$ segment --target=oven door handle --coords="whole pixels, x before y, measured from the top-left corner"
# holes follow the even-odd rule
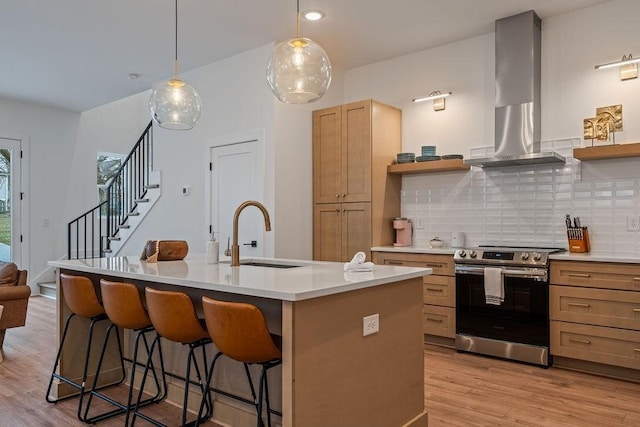
[[[506,268],[502,268],[502,272],[503,276],[508,277],[540,278],[546,278],[547,274],[547,270],[538,268],[525,268],[520,269]],[[455,268],[455,274],[465,274],[484,275],[484,267],[480,267],[468,266],[457,265]]]

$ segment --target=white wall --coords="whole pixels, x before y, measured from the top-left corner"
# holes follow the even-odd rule
[[[345,102],[371,97],[403,109],[403,150],[419,152],[421,145],[437,145],[439,154],[459,153],[468,157],[470,147],[492,145],[494,136],[493,111],[495,98],[494,69],[495,56],[493,33],[444,46],[349,70],[345,73]],[[582,136],[583,118],[594,117],[596,107],[618,104],[623,104],[624,133],[616,137],[617,142],[629,142],[640,141],[640,122],[632,119],[640,114],[640,79],[620,82],[616,69],[595,71],[594,65],[618,60],[624,55],[637,50],[640,30],[636,20],[640,14],[640,3],[636,0],[615,0],[610,2],[551,18],[542,22],[542,140],[549,140]],[[426,94],[434,90],[453,91],[453,95],[446,100],[446,111],[434,112],[430,102],[414,104],[412,98]]]
[[[263,70],[274,45],[270,44],[181,75],[182,79],[196,88],[203,101],[202,117],[194,130],[177,132],[154,127],[154,167],[162,172],[162,197],[125,246],[121,254],[136,256],[147,239],[183,239],[189,242],[191,252],[203,252],[209,224],[206,191],[208,178],[209,147],[226,136],[249,130],[263,130],[265,137],[265,204],[270,212],[274,233],[266,233],[265,256],[311,258],[312,252],[311,232],[312,210],[311,187],[312,178],[311,161],[311,110],[342,103],[341,73],[337,70],[329,92],[321,102],[304,106],[286,105],[277,101],[268,88]],[[149,91],[100,107],[83,114],[79,142],[74,163],[79,165],[72,170],[74,186],[69,190],[70,206],[77,211],[91,207],[80,207],[74,198],[94,204],[96,190],[86,185],[87,180],[95,180],[95,155],[98,151],[121,152],[120,148],[114,145],[114,136],[130,148],[148,121],[147,103],[149,95]],[[181,188],[186,185],[191,187],[190,196],[181,195]],[[132,137],[124,137],[123,132],[135,129]],[[114,130],[111,118],[122,128]]]
[[[23,221],[24,234],[27,239],[24,243],[29,247],[28,264],[20,265],[29,271],[29,283],[33,286],[38,277],[46,268],[47,260],[60,258],[66,251],[66,228],[67,218],[65,214],[66,190],[69,183],[69,172],[71,168],[80,118],[79,113],[40,106],[34,104],[5,99],[0,99],[0,135],[25,139],[29,147],[28,167],[29,171],[28,181],[29,187],[24,189],[26,201],[29,207],[29,214]],[[49,226],[45,226],[45,219],[49,219]]]

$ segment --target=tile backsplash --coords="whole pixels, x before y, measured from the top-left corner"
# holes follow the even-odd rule
[[[640,232],[627,231],[627,217],[640,215],[640,158],[619,159],[582,162],[573,158],[573,148],[582,146],[580,138],[541,142],[543,151],[553,150],[566,157],[566,164],[523,166],[483,169],[474,167],[468,172],[445,172],[403,176],[401,207],[402,216],[410,218],[414,226],[414,246],[428,246],[429,239],[438,236],[449,246],[451,232],[464,232],[466,239],[465,247],[484,244],[568,248],[564,215],[579,216],[583,226],[589,227],[592,253],[631,256],[640,256]],[[483,157],[493,154],[493,147],[471,148],[471,157]]]

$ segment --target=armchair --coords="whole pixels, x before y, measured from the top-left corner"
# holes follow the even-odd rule
[[[4,306],[0,320],[0,352],[4,341],[6,329],[25,325],[28,301],[31,291],[30,287],[27,284],[27,270],[18,270],[16,264],[9,262],[0,262],[0,305]]]

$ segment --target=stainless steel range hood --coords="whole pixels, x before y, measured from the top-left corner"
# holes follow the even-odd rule
[[[541,20],[532,10],[521,14],[501,19],[495,22],[496,97],[495,114],[495,152],[493,157],[469,159],[464,162],[472,166],[491,167],[551,163],[565,163],[565,158],[556,152],[540,152],[540,97],[541,53]]]

